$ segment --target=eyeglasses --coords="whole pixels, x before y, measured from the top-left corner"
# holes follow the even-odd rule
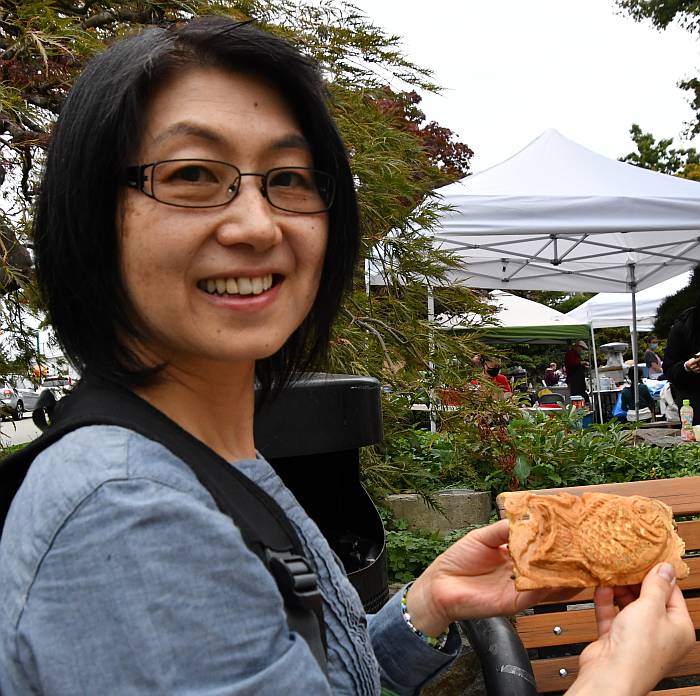
[[[208,208],[226,205],[236,197],[239,192],[242,176],[255,176],[261,179],[260,192],[270,205],[283,211],[306,214],[320,213],[329,210],[333,202],[335,190],[335,180],[330,174],[308,167],[281,167],[273,168],[264,173],[242,172],[233,165],[222,161],[198,159],[174,159],[127,167],[126,185],[137,189],[146,195],[166,205],[191,208]]]

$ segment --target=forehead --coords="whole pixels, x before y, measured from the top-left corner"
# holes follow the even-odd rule
[[[261,76],[213,67],[192,67],[168,79],[153,92],[146,107],[144,132],[141,141],[141,150],[156,150],[194,142],[227,148],[241,153],[279,146],[301,149],[309,149],[297,121],[281,91]]]

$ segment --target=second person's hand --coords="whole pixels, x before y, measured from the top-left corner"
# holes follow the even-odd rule
[[[568,696],[645,696],[676,662],[681,659],[695,643],[695,631],[682,594],[676,583],[673,567],[668,562],[654,567],[645,578],[638,599],[629,591],[615,591],[609,587],[596,588],[595,599],[599,637],[582,652],[579,661],[579,676],[573,686],[566,692]],[[615,594],[622,609],[618,614],[614,605]]]

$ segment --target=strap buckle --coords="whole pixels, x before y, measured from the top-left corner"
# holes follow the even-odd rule
[[[291,551],[276,551],[266,548],[265,552],[267,564],[278,585],[286,603],[297,608],[318,611],[322,605],[322,601],[318,586],[317,575],[306,557],[296,554]]]

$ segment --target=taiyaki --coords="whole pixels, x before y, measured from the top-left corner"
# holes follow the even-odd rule
[[[510,523],[509,538],[509,551],[515,565],[515,584],[517,591],[553,587],[580,587],[602,585],[630,585],[639,583],[651,567],[661,562],[669,562],[674,566],[678,579],[689,575],[689,567],[681,560],[686,546],[677,533],[671,508],[660,501],[640,496],[619,496],[599,493],[540,495],[528,492],[514,492],[498,495],[498,504],[503,507]]]

